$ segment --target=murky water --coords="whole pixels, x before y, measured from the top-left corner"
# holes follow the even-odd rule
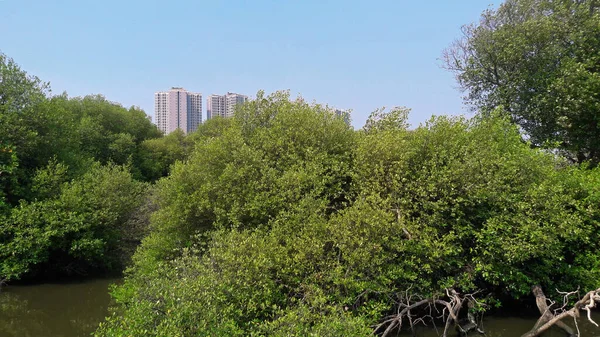
[[[70,337],[89,336],[106,315],[110,299],[108,292],[109,284],[117,282],[119,279],[99,279],[73,283],[48,284],[8,286],[0,290],[0,336],[5,337]]]
[[[536,318],[494,317],[486,317],[483,322],[483,327],[485,331],[485,337],[518,337],[529,331],[535,325]],[[578,321],[579,329],[581,333],[580,337],[600,337],[600,329],[591,324],[586,317],[581,317]],[[416,337],[438,337],[443,332],[443,327],[439,328],[439,335],[433,328],[420,328],[416,330]],[[551,328],[542,337],[565,337],[565,332],[556,328]],[[596,322],[600,324],[600,313],[596,312],[591,316]],[[572,319],[567,319],[563,321],[574,328],[576,328]],[[483,336],[474,331],[468,336]],[[405,337],[412,336],[411,332],[399,335]],[[452,336],[458,336],[453,330]]]

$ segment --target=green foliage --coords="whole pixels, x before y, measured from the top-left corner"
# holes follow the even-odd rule
[[[557,142],[560,148],[572,159],[579,162],[589,160],[596,164],[600,161],[600,127],[597,122],[600,103],[597,93],[600,89],[600,57],[597,48],[600,42],[600,16],[598,4],[593,0],[574,1],[526,0],[507,0],[496,10],[488,10],[483,13],[479,23],[463,27],[464,36],[448,49],[444,55],[446,67],[455,73],[460,85],[467,93],[465,99],[484,114],[502,105],[512,120],[522,127],[534,145],[541,146]]]
[[[186,159],[191,151],[193,143],[190,137],[186,137],[182,130],[178,129],[165,137],[149,139],[141,143],[140,149],[136,159],[140,174],[146,179],[151,181],[155,181],[162,177],[167,176],[172,165],[177,161],[182,161]]]
[[[600,210],[600,168],[594,168],[593,145],[572,145],[589,135],[590,129],[575,125],[569,132],[555,128],[543,112],[554,111],[546,96],[524,89],[542,83],[558,93],[560,111],[580,111],[582,117],[594,108],[592,74],[582,58],[559,59],[560,76],[535,77],[554,64],[547,29],[558,16],[568,22],[572,16],[595,29],[581,9],[585,3],[515,0],[485,14],[483,23],[467,31],[470,54],[452,61],[470,71],[460,75],[473,101],[485,108],[485,116],[473,119],[436,117],[416,129],[408,131],[408,108],[375,111],[361,131],[355,131],[326,107],[291,99],[285,91],[266,96],[260,91],[255,100],[239,106],[234,119],[213,118],[188,137],[177,131],[163,138],[139,108],[126,109],[99,96],[70,99],[65,95],[48,98],[45,84],[21,71],[10,59],[0,56],[0,280],[58,274],[82,274],[120,267],[143,237],[123,285],[112,289],[117,305],[95,334],[99,336],[371,336],[373,326],[398,307],[395,298],[407,291],[434,297],[450,286],[461,292],[482,289],[488,293],[490,303],[507,294],[515,299],[527,294],[534,283],[549,289],[596,288],[600,273]],[[494,41],[505,42],[515,32],[508,51],[498,47],[497,60],[520,66],[505,72],[531,71],[527,77],[511,73],[518,85],[473,87],[481,74],[471,58]],[[531,148],[511,121],[519,122],[536,146],[546,141],[560,141],[562,148],[592,160],[591,165],[571,166],[555,153]],[[572,39],[577,46],[594,37],[571,35],[574,31],[562,21],[555,34]],[[545,48],[516,57],[533,39]],[[560,115],[557,119],[564,126],[578,119]],[[504,110],[491,108],[501,104],[513,115],[506,119]],[[529,111],[533,115],[519,119],[517,111]],[[581,95],[576,104],[562,98]],[[590,90],[579,90],[582,77]],[[152,188],[138,180],[157,181]],[[552,137],[543,136],[550,129]]]
[[[157,138],[161,135],[159,130],[147,119],[144,112],[136,108],[126,109],[118,104],[106,100],[102,95],[68,99],[64,97],[53,97],[57,104],[61,105],[72,114],[75,125],[76,138],[80,141],[82,151],[103,163],[111,161],[118,164],[125,164],[136,150],[136,145],[147,139]]]
[[[152,216],[151,233],[139,249],[124,284],[113,290],[117,305],[96,336],[346,336],[372,335],[372,327],[397,307],[393,299],[407,290],[424,295],[437,295],[449,286],[463,292],[481,288],[492,295],[524,296],[534,283],[550,289],[597,288],[600,252],[594,244],[599,238],[598,210],[600,171],[568,166],[562,159],[522,142],[518,129],[497,113],[486,119],[434,118],[414,131],[406,130],[406,109],[374,113],[364,130],[355,132],[317,106],[290,101],[284,92],[243,105],[234,120],[210,135],[198,132],[194,151],[187,161],[176,163],[171,176],[157,183],[160,209]]]
[[[0,186],[8,186],[11,182],[11,175],[18,166],[18,159],[14,150],[13,146],[0,145]],[[2,190],[0,190],[0,215],[6,212],[9,206],[7,204],[5,198],[5,192]]]
[[[397,107],[386,113],[384,108],[374,111],[368,118],[363,129],[366,133],[370,132],[385,131],[385,130],[392,131],[400,129],[408,129],[408,116],[410,109],[403,107]]]
[[[3,123],[5,122],[4,118],[13,118],[15,114],[20,114],[32,107],[37,103],[44,99],[45,95],[48,90],[48,85],[39,80],[37,77],[28,75],[11,59],[0,52],[0,73],[1,77],[0,86],[0,114],[3,118]]]
[[[78,274],[109,269],[119,264],[146,233],[149,215],[141,214],[145,211],[151,212],[154,204],[152,196],[141,197],[144,185],[131,180],[131,173],[138,180],[155,180],[167,174],[170,158],[160,163],[161,168],[153,171],[145,169],[158,154],[183,147],[180,140],[168,149],[157,149],[143,145],[162,136],[143,111],[134,107],[127,109],[98,95],[70,99],[66,94],[50,97],[48,85],[20,69],[12,59],[0,53],[0,280],[55,274]]]
[[[310,265],[322,257],[324,233],[315,238],[311,229],[297,235],[292,233],[285,245],[276,241],[283,239],[280,233],[275,235],[266,230],[247,231],[221,230],[214,234],[205,255],[201,256],[197,250],[185,250],[182,256],[170,262],[158,265],[146,274],[129,279],[125,285],[116,289],[114,296],[118,303],[128,309],[125,318],[118,312],[99,328],[98,335],[115,336],[137,335],[156,336],[171,335],[187,336],[206,335],[217,336],[278,335],[282,336],[327,335],[333,336],[352,331],[352,335],[368,335],[370,331],[367,319],[354,316],[339,305],[328,304],[325,291],[312,283],[315,279],[303,281],[303,276],[309,276],[316,269],[326,274],[324,267]],[[311,256],[306,250],[318,255]]]
[[[261,328],[260,335],[271,336],[278,336],[282,337],[289,336],[334,337],[335,336],[372,336],[372,329],[369,328],[369,322],[362,317],[353,316],[345,312],[341,309],[333,307],[327,307],[316,310],[305,305],[302,305],[298,307],[281,313],[281,316],[272,322],[268,322]]]
[[[3,168],[0,178],[0,198],[9,203],[15,203],[16,195],[23,194],[23,189],[19,184],[19,179],[23,176],[21,172],[24,166],[21,162],[31,155],[35,154],[38,144],[41,140],[35,126],[48,124],[47,115],[34,113],[35,107],[45,100],[48,87],[37,78],[26,74],[13,60],[0,53],[0,147],[2,155],[0,164]]]
[[[597,229],[590,226],[584,219],[577,190],[565,183],[565,176],[570,176],[569,169],[557,170],[560,161],[543,152],[531,150],[527,144],[521,142],[518,130],[501,119],[480,120],[471,122],[439,118],[412,132],[365,137],[366,145],[356,158],[362,192],[374,193],[382,201],[376,206],[397,213],[397,221],[404,223],[405,235],[420,242],[413,255],[425,273],[420,275],[421,282],[427,276],[436,287],[455,286],[470,289],[481,288],[505,292],[517,297],[529,293],[531,284],[542,284],[552,288],[564,280],[554,274],[553,270],[570,268],[574,261],[564,258],[577,252],[572,243],[584,244]],[[593,279],[587,279],[586,275],[573,276],[569,282],[592,287]]]
[[[211,120],[194,134],[197,139],[193,153],[186,162],[178,162],[174,165],[169,179],[158,181],[160,210],[154,215],[153,232],[144,243],[146,258],[152,260],[171,255],[173,250],[191,245],[190,235],[216,228],[252,228],[263,225],[284,213],[311,203],[315,200],[327,204],[329,208],[326,212],[332,212],[344,203],[344,190],[348,188],[348,171],[351,160],[354,132],[341,120],[325,109],[318,106],[314,107],[302,102],[289,102],[287,94],[280,93],[266,98],[261,96],[256,100],[241,107],[238,117],[227,122],[217,119]]]
[[[125,226],[133,211],[141,205],[143,193],[147,190],[144,185],[133,180],[126,168],[112,165],[106,166],[95,165],[83,176],[71,182],[60,183],[60,173],[66,170],[58,164],[51,164],[48,168],[39,172],[36,178],[38,189],[45,191],[47,198],[42,201],[24,202],[12,210],[11,216],[0,224],[0,279],[17,279],[24,276],[67,274],[85,274],[91,271],[113,269],[120,264],[115,252]],[[59,188],[59,193],[53,194],[51,188]]]
[[[33,178],[32,189],[36,196],[42,200],[57,197],[61,190],[61,186],[68,181],[68,167],[64,164],[59,162],[55,159],[52,159],[45,168],[38,170]]]
[[[46,97],[47,87],[36,78],[29,76],[16,65],[12,60],[0,54],[0,131],[0,145],[12,151],[14,164],[11,172],[5,171],[0,178],[2,194],[7,203],[13,206],[18,205],[21,200],[31,201],[42,197],[35,194],[32,179],[36,171],[43,168],[53,159],[69,167],[68,178],[72,179],[84,173],[94,160],[105,164],[110,162],[122,165],[130,163],[137,164],[135,160],[141,150],[141,143],[148,139],[160,137],[161,133],[146,117],[144,112],[136,108],[126,109],[119,105],[108,101],[103,96],[89,96],[82,98],[68,98],[65,94],[50,98]],[[137,166],[131,166],[137,178],[144,180],[157,177],[144,177]]]

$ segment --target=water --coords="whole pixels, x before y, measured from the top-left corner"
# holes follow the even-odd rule
[[[486,317],[483,322],[483,327],[486,333],[484,337],[518,337],[529,331],[535,324],[537,317],[526,318],[506,317]],[[600,337],[600,329],[591,324],[586,317],[581,317],[578,321],[579,329],[581,333],[580,337]],[[438,326],[439,334],[433,329],[429,328],[420,328],[416,330],[416,337],[437,337],[442,334],[443,328]],[[542,335],[544,337],[565,337],[565,332],[556,328],[552,328]],[[600,325],[600,312],[595,312],[591,317]],[[573,328],[575,328],[572,318],[563,320],[563,321]],[[471,337],[480,336],[484,336],[474,332],[468,335]],[[404,337],[413,336],[409,332],[399,335]],[[458,336],[455,332],[449,336]],[[587,313],[582,312],[583,316]]]
[[[44,284],[6,287],[0,293],[0,337],[70,337],[89,336],[106,315],[110,299],[108,292],[108,285],[120,280],[119,279],[101,279],[75,283]],[[528,331],[534,324],[537,318],[491,317],[485,317],[483,325],[487,337],[517,337]],[[600,329],[594,326],[582,317],[579,324],[582,337],[600,337]],[[436,331],[430,328],[418,328],[417,337],[438,337]],[[564,337],[563,332],[556,330],[550,330],[544,337]],[[595,312],[593,318],[600,324],[600,312]],[[573,326],[572,320],[564,321]],[[411,336],[411,333],[400,335],[406,337]],[[480,336],[476,332],[468,336]]]
[[[29,285],[7,286],[0,291],[0,336],[5,337],[70,337],[89,336],[96,328],[106,315],[110,299],[108,292],[109,284],[117,282],[119,279],[98,279],[83,282]]]

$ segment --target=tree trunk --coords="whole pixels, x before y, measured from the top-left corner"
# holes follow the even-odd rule
[[[536,302],[542,315],[532,330],[521,336],[524,337],[536,337],[555,325],[563,329],[570,336],[579,336],[573,330],[561,321],[563,319],[568,317],[576,319],[580,316],[580,311],[582,310],[587,311],[587,317],[590,322],[598,327],[598,324],[591,319],[591,310],[596,307],[596,303],[600,301],[600,288],[589,292],[574,305],[571,309],[563,311],[557,315],[552,314],[547,305],[545,296],[540,286],[534,286],[532,291],[536,297]]]
[[[548,306],[546,297],[543,291],[539,285],[537,285],[532,288],[532,291],[536,299],[536,304],[541,315],[541,316],[535,324],[533,330],[537,329],[546,323],[554,318],[555,316],[550,310]],[[575,331],[569,326],[560,320],[555,323],[556,326],[565,331],[568,336],[576,336]]]

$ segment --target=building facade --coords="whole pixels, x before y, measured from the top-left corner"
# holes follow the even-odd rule
[[[217,116],[224,117],[225,115],[225,96],[219,95],[213,95],[208,96],[207,103],[207,117],[206,115],[207,120]]]
[[[224,95],[209,95],[207,102],[207,119],[215,117],[232,117],[235,111],[235,107],[239,104],[242,104],[248,100],[248,96],[229,92]]]
[[[225,102],[226,106],[225,113],[225,117],[230,117],[234,116],[235,108],[237,105],[245,103],[248,99],[248,97],[244,95],[234,93],[230,93],[228,92],[225,96]]]
[[[167,92],[155,92],[155,123],[160,130],[165,134],[169,134],[177,129],[181,129],[185,134],[194,132],[202,121],[202,94],[189,92],[182,88],[174,87]]]

